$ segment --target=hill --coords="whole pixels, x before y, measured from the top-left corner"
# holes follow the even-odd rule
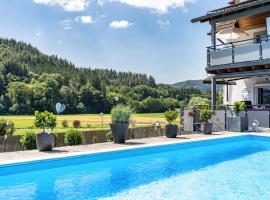
[[[211,89],[211,85],[209,84],[203,84],[203,80],[186,80],[188,81],[179,82],[171,85],[174,86],[172,87],[187,89],[191,88],[195,88],[200,90],[204,92],[212,90]],[[223,87],[219,85],[217,87],[218,91],[219,90]]]
[[[119,103],[125,104],[129,106],[137,112],[163,112],[168,109],[172,109],[179,106],[180,101],[186,101],[194,95],[204,95],[201,91],[195,88],[188,88],[186,89],[173,87],[165,84],[156,84],[154,77],[142,73],[120,72],[110,69],[101,69],[79,68],[70,62],[55,55],[51,56],[44,54],[34,47],[29,44],[11,39],[6,39],[0,38],[0,113],[5,114],[32,114],[36,110],[45,110],[54,111],[54,106],[58,101],[68,106],[64,113],[109,113],[112,107]]]

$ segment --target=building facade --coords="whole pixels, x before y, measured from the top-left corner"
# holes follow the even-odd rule
[[[206,70],[209,75],[203,82],[212,84],[212,106],[214,110],[216,106],[216,84],[224,84],[224,104],[232,104],[236,101],[247,101],[253,105],[270,105],[270,17],[270,0],[232,0],[227,6],[208,12],[206,15],[193,19],[192,22],[200,22],[202,23],[209,22],[211,29],[209,34],[211,38],[211,46],[207,48],[207,63]]]

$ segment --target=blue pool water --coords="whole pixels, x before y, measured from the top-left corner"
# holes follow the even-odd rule
[[[91,155],[20,164],[16,165],[0,165],[0,200],[10,199],[27,200],[34,199],[81,200],[85,199],[116,200],[162,200],[166,199],[173,200],[213,200],[220,199],[224,200],[245,199],[270,200],[270,138],[255,136],[240,136],[228,138],[193,142],[155,147],[141,148],[134,150],[129,150]]]

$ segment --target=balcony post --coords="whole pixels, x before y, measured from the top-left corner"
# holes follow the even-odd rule
[[[234,45],[235,44],[231,43],[232,49],[232,62],[234,65],[235,61],[235,56],[234,49]]]
[[[257,39],[259,42],[259,52],[260,60],[264,59],[263,58],[262,45],[262,41],[261,36],[257,36],[258,38]]]
[[[212,110],[216,110],[216,79],[213,75],[211,78],[211,106]]]
[[[207,62],[208,68],[211,64],[211,60],[210,55],[211,50],[210,52],[210,48],[211,47],[207,48]]]

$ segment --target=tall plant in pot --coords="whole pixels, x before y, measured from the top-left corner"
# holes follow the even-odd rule
[[[168,123],[167,125],[166,123],[165,129],[165,133],[168,138],[176,138],[177,136],[178,129],[178,125],[172,123],[175,122],[178,116],[178,111],[176,110],[169,110],[164,113],[166,119]]]
[[[213,123],[210,123],[209,121],[214,113],[213,111],[205,108],[204,108],[200,110],[200,115],[201,125],[202,133],[205,134],[212,134],[213,130]]]
[[[113,137],[114,144],[115,143],[120,143],[118,144],[125,143],[126,132],[127,134],[130,119],[132,112],[132,110],[128,107],[120,104],[118,105],[112,109],[111,114],[112,122],[110,125]]]
[[[233,110],[234,116],[230,117],[227,118],[227,130],[233,132],[242,132],[248,130],[248,119],[247,115],[243,116],[240,116],[240,113],[246,109],[246,106],[244,102],[234,102],[233,106]]]
[[[47,111],[42,112],[36,111],[35,114],[35,119],[34,123],[36,127],[42,129],[42,132],[38,133],[36,137],[36,141],[39,151],[50,151],[53,149],[54,143],[54,136],[52,133],[53,130],[56,126],[56,117],[54,114]]]

